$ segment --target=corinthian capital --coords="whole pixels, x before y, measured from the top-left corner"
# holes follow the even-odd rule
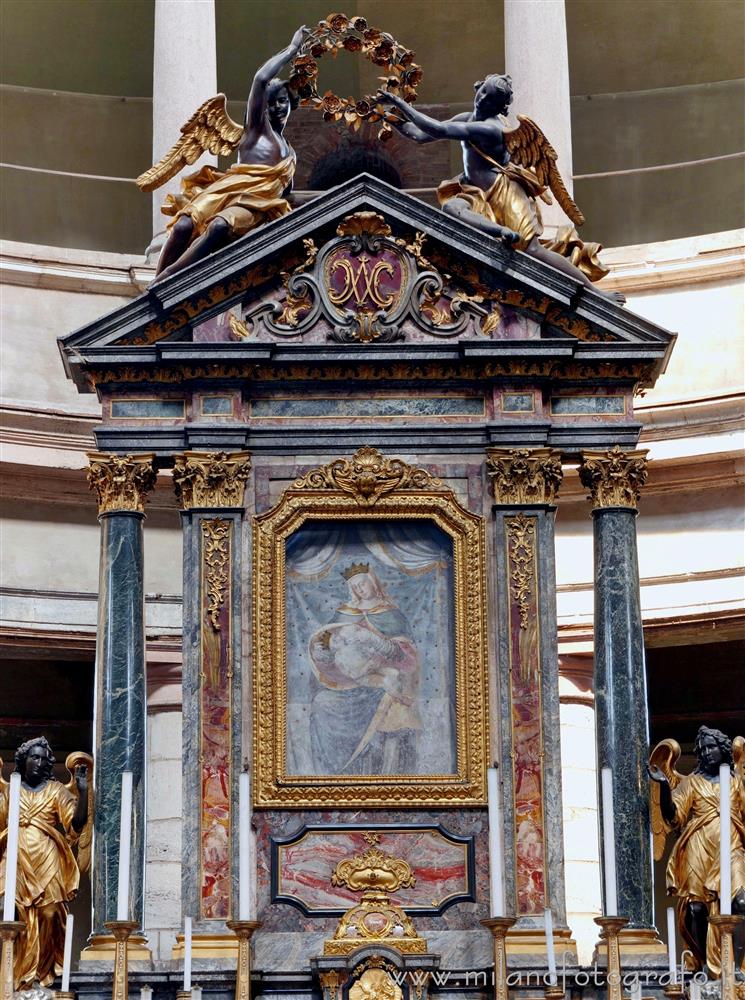
[[[522,505],[551,504],[555,502],[563,476],[559,453],[547,448],[539,449],[492,449],[487,451],[487,471],[492,480],[495,503],[503,505]]]
[[[89,466],[87,477],[90,488],[97,493],[99,506],[99,514],[122,511],[143,513],[146,495],[155,485],[157,475],[153,466],[154,454],[121,455],[93,452],[88,454]]]
[[[176,495],[184,509],[199,508],[209,508],[242,507],[245,485],[251,470],[250,454],[246,452],[235,453],[189,451],[176,456],[173,476]]]
[[[633,451],[624,451],[617,445],[604,452],[585,452],[579,469],[580,481],[590,492],[588,497],[592,502],[594,508],[621,507],[637,509],[640,491],[648,479],[647,450]]]

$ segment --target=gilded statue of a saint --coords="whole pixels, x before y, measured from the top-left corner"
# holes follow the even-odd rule
[[[16,897],[17,919],[26,925],[16,943],[14,977],[17,991],[49,985],[61,970],[68,904],[77,894],[81,872],[90,868],[92,823],[91,786],[92,758],[84,753],[70,753],[65,764],[73,779],[66,785],[51,777],[55,760],[48,742],[43,736],[23,743],[15,753],[15,768],[21,775],[19,834]],[[5,892],[9,797],[9,784],[2,779],[0,759],[0,898]]]
[[[206,101],[181,129],[181,138],[161,160],[136,180],[142,191],[152,191],[174,176],[185,166],[195,162],[205,151],[225,155],[238,148],[238,162],[224,171],[208,165],[181,180],[181,194],[167,196],[161,212],[174,217],[168,226],[169,233],[156,269],[156,277],[163,278],[201,259],[258,226],[287,214],[292,209],[288,200],[295,172],[296,156],[283,132],[291,111],[299,100],[277,74],[298,52],[309,30],[302,26],[295,33],[289,45],[273,56],[257,70],[252,82],[243,125],[237,125],[226,112],[226,96],[221,94]]]
[[[379,91],[378,98],[381,103],[392,105],[400,119],[386,118],[400,134],[418,143],[446,140],[460,141],[463,155],[463,173],[456,179],[443,181],[438,190],[438,198],[443,211],[456,217],[579,280],[589,287],[607,273],[597,258],[600,244],[584,243],[571,225],[562,227],[552,240],[541,240],[543,226],[538,200],[551,203],[549,189],[573,224],[583,225],[584,217],[567,190],[556,166],[557,154],[538,125],[526,116],[518,115],[519,126],[513,128],[505,118],[513,96],[511,77],[505,75],[491,74],[476,83],[473,109],[441,122],[418,111],[393,91]],[[619,304],[626,300],[621,293],[596,291]]]
[[[650,756],[649,773],[651,780],[651,813],[656,860],[663,858],[667,834],[677,836],[666,868],[667,893],[676,897],[678,921],[682,937],[701,968],[706,965],[711,975],[717,979],[721,973],[719,936],[715,927],[709,923],[709,916],[719,912],[720,888],[720,797],[719,770],[721,764],[729,764],[732,772],[730,787],[730,806],[731,812],[730,843],[732,882],[732,913],[745,914],[745,742],[742,737],[731,740],[719,730],[701,726],[693,746],[698,762],[691,774],[683,775],[674,770],[682,750],[675,740],[665,740],[657,745]],[[745,937],[740,929],[734,937],[735,967],[741,979],[745,955]]]

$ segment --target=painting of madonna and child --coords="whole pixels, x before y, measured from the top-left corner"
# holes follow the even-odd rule
[[[432,521],[367,519],[350,521],[308,521],[286,541],[287,775],[448,775],[456,772],[455,699],[455,656],[452,539]]]

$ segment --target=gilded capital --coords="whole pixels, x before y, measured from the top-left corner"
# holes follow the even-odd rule
[[[155,457],[153,453],[121,456],[114,454],[93,452],[88,453],[89,467],[87,475],[89,486],[98,495],[99,514],[122,511],[143,513],[146,495],[154,488],[158,476],[152,462]]]
[[[633,451],[624,451],[617,445],[611,449],[601,452],[585,452],[579,469],[580,481],[590,492],[588,497],[592,502],[594,508],[616,507],[637,508],[641,489],[648,479],[647,450]]]
[[[563,476],[560,453],[548,448],[537,449],[491,449],[487,451],[487,471],[492,480],[495,503],[503,505],[525,505],[554,504]]]
[[[245,487],[251,468],[250,454],[246,452],[235,453],[188,451],[176,456],[173,476],[176,495],[184,509],[201,508],[242,508]]]

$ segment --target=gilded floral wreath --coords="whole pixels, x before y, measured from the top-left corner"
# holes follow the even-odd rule
[[[360,16],[349,18],[343,13],[329,14],[312,30],[293,62],[289,86],[297,93],[302,105],[312,105],[323,112],[325,121],[344,121],[356,131],[360,129],[363,121],[384,122],[378,134],[379,138],[384,141],[391,137],[390,111],[382,108],[375,95],[367,95],[359,100],[352,97],[342,98],[328,89],[321,97],[317,91],[318,60],[329,51],[334,58],[340,50],[362,53],[367,59],[384,70],[387,74],[379,78],[382,82],[381,89],[397,93],[410,102],[416,101],[416,88],[422,77],[422,69],[413,61],[415,53],[401,45],[390,35],[368,25],[366,19]]]

